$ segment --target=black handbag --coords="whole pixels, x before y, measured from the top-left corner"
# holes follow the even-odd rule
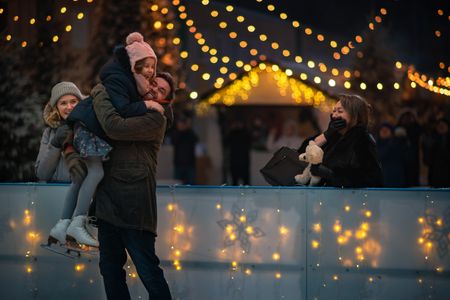
[[[263,176],[268,183],[273,186],[291,186],[296,184],[294,177],[298,174],[301,174],[308,164],[304,161],[300,161],[298,157],[299,153],[295,150],[287,147],[282,147],[274,153],[273,157],[269,161],[260,171]]]

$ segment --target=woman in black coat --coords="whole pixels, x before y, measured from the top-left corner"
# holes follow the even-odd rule
[[[298,150],[301,153],[305,152],[306,147],[312,138],[324,150],[323,164],[311,166],[311,174],[322,178],[320,185],[339,187],[377,187],[382,186],[382,176],[381,167],[378,158],[375,140],[368,131],[368,125],[370,106],[363,98],[357,95],[340,95],[331,115],[328,129],[323,133],[317,136],[307,139]]]

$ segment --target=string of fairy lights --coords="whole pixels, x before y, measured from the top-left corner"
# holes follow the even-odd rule
[[[179,20],[185,20],[189,32],[193,34],[201,51],[208,54],[210,64],[218,66],[220,75],[214,78],[204,65],[192,61],[189,67],[194,73],[199,72],[202,79],[206,81],[211,81],[216,89],[220,89],[225,82],[225,75],[231,81],[237,78],[236,71],[232,72],[233,66],[240,70],[248,72],[260,62],[268,58],[255,47],[250,47],[248,42],[243,39],[239,41],[240,48],[249,48],[250,55],[254,58],[247,62],[240,60],[235,61],[227,55],[220,56],[217,49],[206,43],[206,37],[194,25],[194,20],[188,18],[185,5],[181,5],[180,0],[173,0],[172,5],[179,15]],[[317,84],[326,84],[330,87],[342,86],[347,89],[353,88],[349,80],[352,76],[359,77],[360,73],[357,69],[353,74],[348,70],[340,70],[335,67],[328,66],[322,62],[316,62],[312,60],[305,61],[302,56],[293,54],[289,49],[282,49],[278,41],[269,39],[268,35],[264,33],[259,33],[259,41],[263,43],[269,43],[273,50],[280,51],[282,56],[286,58],[292,57],[297,64],[304,64],[310,69],[317,68],[320,72],[332,77],[327,81],[323,80],[320,75],[315,75],[313,81]],[[417,71],[411,66],[404,68],[402,62],[396,61],[395,66],[397,71],[407,70],[411,88],[420,87],[441,95],[450,96],[450,77],[440,77],[428,76]],[[355,38],[339,46],[335,40],[319,33],[314,38],[322,45],[326,45],[328,40],[335,60],[339,60],[342,55],[348,55],[355,46],[363,43],[362,35],[356,35]],[[291,22],[292,27],[296,28],[309,37],[314,37],[313,31],[310,27],[301,28],[299,20],[290,20],[286,12],[279,12],[279,19]],[[381,8],[378,15],[374,16],[368,25],[370,30],[374,30],[376,25],[381,23],[388,12],[385,8]],[[246,27],[247,31],[253,34],[257,34],[256,27],[243,16],[239,14],[235,19],[239,24],[248,23]],[[11,33],[6,33],[2,38],[8,42],[15,41],[20,43],[22,47],[27,47],[29,41],[22,40],[18,37],[13,37]],[[152,24],[156,30],[165,26],[169,30],[174,28],[174,23],[163,24],[159,19]],[[159,7],[156,3],[150,6],[152,12],[159,11],[166,15],[170,7]],[[238,32],[230,31],[227,36],[230,40],[238,41]],[[62,6],[57,10],[61,16],[69,13],[68,6]],[[43,21],[36,18],[28,18],[27,23],[31,26]],[[228,26],[227,22],[218,20],[217,25],[224,31]],[[216,9],[211,9],[208,14],[215,19],[220,15]],[[14,25],[24,20],[18,14],[12,17]],[[59,42],[61,33],[53,33],[52,42]],[[275,5],[267,4],[266,9],[273,14],[276,10]],[[74,29],[72,24],[67,24],[63,27],[65,32],[70,32]],[[230,14],[236,9],[231,5],[227,5],[224,10]],[[367,83],[361,82],[357,88],[364,90],[369,88]],[[187,60],[189,53],[185,50],[180,52],[180,57]],[[82,20],[85,16],[83,12],[79,12],[75,14],[77,20]],[[181,39],[177,37],[172,40],[173,45],[181,45]],[[444,62],[439,62],[439,69],[450,69]],[[377,82],[375,88],[381,90],[386,86],[381,82]],[[447,16],[442,9],[437,9],[437,15],[443,17]],[[52,21],[56,16],[48,15],[45,19],[46,23]],[[396,82],[392,85],[396,91],[400,89],[400,83]],[[198,96],[198,92],[192,91],[190,96],[193,100]],[[307,77],[313,77],[310,73],[304,75],[300,74],[300,79]],[[209,6],[209,0],[202,0],[203,6]],[[0,14],[6,13],[4,9],[0,9]],[[86,0],[87,3],[93,3],[93,0]],[[263,0],[255,0],[261,4]],[[438,29],[437,35],[442,36]],[[424,76],[428,79],[423,80]]]
[[[359,44],[363,43],[363,39],[361,35],[356,35],[354,40],[349,40],[346,45],[342,46],[340,50],[341,54],[337,51],[334,51],[339,47],[337,42],[331,38],[329,44],[332,49],[333,53],[333,59],[337,60],[341,59],[341,55],[347,55],[355,48],[354,43],[355,42]],[[373,16],[373,21],[368,22],[368,26],[370,30],[374,30],[376,23],[382,23],[382,16],[386,16],[388,12],[386,8],[380,8],[380,15]],[[313,30],[307,26],[302,32],[308,37],[313,37]],[[324,34],[319,33],[316,36],[317,41],[326,44],[326,38]],[[291,23],[292,27],[300,30],[300,26],[301,22],[298,20],[292,20]],[[272,12],[276,11],[275,5],[269,3],[266,7],[267,11]],[[279,18],[282,20],[288,21],[288,14],[284,12],[279,13]],[[261,3],[264,1],[262,0],[255,0],[256,2]]]
[[[41,22],[52,22],[56,17],[49,14],[44,19],[40,19],[37,17],[32,17],[28,19],[25,19],[17,15],[12,16],[12,20],[16,25],[22,21],[30,26],[34,26]],[[20,37],[14,37],[11,33],[7,32],[2,38],[0,35],[0,39],[4,39],[7,42],[12,42],[16,40],[24,48],[28,46],[29,43],[30,42],[24,39],[20,39]],[[62,34],[71,32],[73,28],[73,24],[67,23],[64,27],[64,32],[62,33],[56,33],[58,32],[53,33],[51,38],[52,42],[56,43],[59,41]],[[69,15],[69,9],[66,5],[62,5],[56,9],[60,15]],[[80,12],[75,13],[76,20],[81,21],[85,16],[84,12],[78,11]],[[2,8],[0,8],[0,15],[1,15],[7,12]],[[93,3],[94,0],[86,0],[87,3]]]
[[[168,241],[170,257],[173,266],[176,271],[182,271],[182,265],[181,261],[183,257],[184,253],[191,251],[192,245],[191,239],[192,237],[194,228],[188,222],[185,211],[182,208],[175,195],[175,190],[174,186],[171,186],[171,199],[166,207],[167,211],[170,215],[170,223],[169,228],[172,230],[169,234]]]
[[[316,64],[315,62],[310,60],[307,65],[311,69],[318,65],[321,72],[326,72],[327,68],[326,64],[320,63]],[[439,93],[446,96],[449,92],[444,88],[436,88],[433,83],[428,90]],[[190,32],[196,32],[197,28],[193,27],[193,20],[188,20],[187,24]],[[202,46],[205,42],[205,38],[199,33],[196,38]],[[187,17],[185,6],[181,6],[183,13],[179,15],[181,19],[186,19]],[[338,83],[333,79],[329,79],[327,84],[331,87],[335,87]],[[336,68],[331,68],[331,75],[337,77],[340,71]],[[214,85],[217,89],[221,87],[223,83],[223,78],[218,78],[219,82],[216,82]],[[227,35],[231,39],[237,39],[237,33],[232,31]],[[228,28],[228,24],[223,21],[219,22],[219,27],[222,29]],[[366,90],[368,87],[365,82],[361,82],[358,87],[362,90]],[[245,48],[249,45],[244,39],[239,42],[240,47]],[[349,89],[351,88],[351,84],[347,79],[343,83],[344,88]],[[315,76],[313,81],[317,84],[321,84],[322,80],[319,76]],[[351,78],[351,73],[346,69],[343,74],[346,79]],[[398,61],[395,64],[396,69],[401,70],[404,65]],[[202,79],[207,80],[211,77],[209,73],[202,73]],[[393,86],[395,90],[400,90],[400,83],[394,81]],[[212,10],[209,14],[213,17],[217,17],[219,14],[216,10]],[[384,88],[383,83],[379,82],[376,85],[376,89],[381,90]],[[252,48],[249,54],[256,56],[258,53],[257,49]],[[296,56],[295,59],[297,63],[302,63],[304,59],[300,56]],[[251,32],[255,32],[255,26],[250,24],[247,28]],[[229,5],[225,8],[228,12],[232,12],[234,10],[233,6]],[[238,22],[244,22],[245,17],[239,16],[236,18]],[[387,10],[383,8],[379,10],[382,15],[387,15]],[[272,48],[279,49],[279,43],[273,42]],[[380,23],[382,21],[380,16],[375,16],[376,23]],[[267,35],[264,34],[260,35],[260,39],[267,41]],[[207,45],[203,47],[202,51],[207,52],[210,46]],[[209,0],[203,0],[202,5],[209,5]],[[198,64],[193,64],[193,69],[194,71],[198,70]],[[229,78],[233,81],[236,76],[233,72]],[[411,82],[411,87],[414,88],[417,86],[417,82]],[[371,30],[375,30],[372,22],[368,24]],[[242,62],[238,61],[236,66],[241,67],[244,65]],[[213,56],[211,63],[216,63],[217,59]],[[360,72],[356,70],[355,73],[355,77],[359,77]],[[223,74],[227,74],[227,69],[223,67]],[[179,1],[175,1],[173,5],[180,5]],[[290,56],[290,52],[284,51],[286,55]],[[250,66],[247,65],[247,70],[244,69],[247,73]],[[193,95],[197,96],[199,94],[194,91]],[[423,84],[419,84],[420,88],[424,86]],[[442,79],[435,82],[441,83]],[[187,53],[183,56],[187,58]],[[195,99],[191,93],[191,98]],[[357,54],[360,55],[359,51]]]
[[[189,32],[195,33],[194,37],[198,40],[198,44],[202,46],[202,51],[208,53],[209,46],[205,44],[206,41],[193,25],[195,24],[189,19],[185,22],[189,28]],[[244,64],[241,60],[235,61],[237,68],[243,68],[245,72],[249,72],[253,66],[257,64],[256,60],[252,60],[249,64]],[[187,15],[185,6],[180,6],[177,10],[181,12],[180,15],[180,19],[186,19]],[[217,53],[216,49],[211,49],[215,52],[209,52],[211,56],[210,60],[212,64],[216,63],[219,60],[213,55]],[[223,78],[219,77],[214,85],[216,88],[220,88],[224,82]],[[239,43],[242,48],[246,48],[248,44],[245,40],[241,40]],[[229,33],[229,37],[233,39],[237,38],[237,33],[233,31]],[[227,28],[227,23],[222,21],[223,22],[219,22],[219,27],[223,29]],[[207,73],[202,74],[202,79],[209,80],[211,74]],[[314,82],[318,84],[323,80],[318,76],[314,76]],[[256,49],[251,49],[249,53],[255,57],[258,53]],[[331,87],[336,85],[335,79],[330,79],[328,83]],[[305,72],[299,75],[302,80],[306,80],[308,76]],[[313,61],[308,61],[308,68],[314,68],[315,64]],[[198,70],[198,64],[193,64],[191,68],[194,72]],[[221,67],[221,74],[226,74],[228,70],[226,67]],[[219,13],[215,10],[210,12],[213,17],[217,17]],[[236,73],[230,73],[229,77],[233,81],[236,77]],[[296,58],[297,64],[302,62],[301,56],[297,56]],[[245,18],[243,16],[239,16],[235,19],[242,22]],[[191,98],[195,99],[197,95],[195,91],[191,93]],[[332,73],[337,73],[334,75],[338,75],[339,71],[333,67]],[[186,52],[180,56],[185,59],[188,55],[188,52]],[[233,11],[232,6],[227,6],[227,11]],[[345,76],[350,77],[350,71],[344,72]],[[350,88],[350,82],[345,83],[346,88]],[[263,40],[265,40],[267,36],[263,34]],[[254,26],[250,24],[249,28],[254,28]],[[227,63],[230,58],[225,57]],[[174,3],[178,6],[179,1]],[[288,73],[293,71],[287,70]],[[193,98],[192,94],[196,94]],[[225,101],[229,103],[233,101]],[[287,74],[290,76],[293,74]]]
[[[317,66],[322,73],[327,72],[327,66],[322,62],[317,63],[313,60],[308,60],[307,64],[308,68],[313,69]],[[274,40],[271,44],[272,49],[276,50],[280,50],[282,55],[287,58],[291,56],[291,52],[289,50],[280,48],[280,43]],[[329,75],[332,77],[339,78],[340,70],[334,67],[329,69],[331,71]],[[255,33],[256,27],[252,24],[248,24],[247,29],[250,33]],[[268,36],[265,34],[260,34],[259,38],[261,42],[268,42]],[[351,78],[351,72],[348,70],[343,70],[343,74],[345,79]],[[301,64],[303,60],[302,56],[297,55],[294,59],[296,63]],[[226,11],[230,13],[235,10],[232,5],[226,5]],[[245,21],[245,16],[239,15],[235,19],[241,23]],[[218,24],[221,29],[225,29],[227,26],[227,22],[222,21]],[[237,39],[237,32],[230,32],[228,36],[232,39]],[[332,87],[336,86],[336,81],[333,79],[328,80],[328,85]],[[220,14],[215,9],[209,12],[211,16],[216,17]],[[343,54],[348,54],[350,48],[346,46],[341,49]],[[345,80],[343,84],[346,89],[352,87],[349,81]],[[312,35],[312,28],[305,28],[305,35]],[[239,45],[243,48],[247,46],[247,42],[244,40],[240,40]],[[314,80],[317,85],[323,80],[317,75]],[[258,52],[257,49],[252,48],[249,53],[255,56]],[[354,38],[358,43],[362,43],[362,37],[358,35]],[[381,15],[386,15],[388,11],[384,8],[380,8]],[[381,23],[382,20],[380,16],[375,16],[374,18],[377,23]],[[333,39],[330,43],[332,48],[337,47],[337,43]],[[293,27],[299,28],[299,22],[295,20],[293,23]],[[380,90],[384,88],[382,83],[378,83],[376,87]],[[360,86],[362,90],[366,89],[366,85],[363,81]],[[287,19],[287,14],[282,13],[280,19]],[[369,28],[374,31],[374,26],[372,22],[369,22]],[[271,11],[274,10],[273,5],[269,5],[267,10]],[[394,89],[399,89],[400,85],[397,83],[394,84]],[[334,53],[334,57],[340,59],[340,54],[338,53]],[[206,0],[201,3],[206,6],[210,3]],[[355,70],[355,76],[359,77],[360,72]],[[323,36],[319,35],[317,39],[322,40]],[[362,55],[359,51],[357,55]]]
[[[450,89],[446,88],[450,86],[450,77],[443,78],[439,77],[437,81],[434,81],[432,77],[427,77],[427,75],[417,72],[412,66],[408,68],[407,75],[411,82],[411,87],[415,88],[417,85],[432,92],[442,94],[440,95],[450,96]]]
[[[381,246],[369,233],[371,228],[370,219],[372,216],[372,211],[368,209],[367,194],[362,195],[365,200],[363,200],[359,209],[352,208],[348,201],[341,193],[340,197],[344,197],[342,212],[335,220],[330,230],[335,234],[335,240],[337,244],[337,263],[346,268],[353,268],[357,271],[366,265],[375,268],[378,266],[377,258],[381,252]],[[315,271],[320,272],[321,276],[319,281],[320,287],[318,292],[320,297],[320,289],[328,286],[328,281],[333,282],[337,282],[341,280],[340,274],[336,273],[332,274],[330,278],[326,277],[321,269],[322,245],[322,234],[324,229],[322,223],[312,221],[310,229],[314,236],[310,239],[310,246],[316,258],[315,264],[313,266]],[[314,206],[315,216],[320,220],[324,220],[322,212],[324,204],[321,198]],[[366,280],[372,285],[375,281],[375,276],[369,275]],[[352,216],[353,209],[356,213]],[[343,223],[348,220],[348,225]],[[353,247],[353,251],[349,250]]]
[[[448,250],[450,226],[450,206],[445,210],[442,215],[436,215],[436,209],[435,202],[428,193],[425,197],[424,213],[417,220],[421,230],[417,242],[422,251],[424,265],[426,269],[432,269],[437,274],[444,272],[444,266],[436,262],[437,258],[442,258],[448,254]],[[434,292],[433,287],[435,283],[435,278],[426,278],[418,274],[417,283],[428,295]],[[437,255],[433,255],[434,251]]]
[[[291,55],[290,51],[286,49],[280,49],[279,42],[273,41],[271,44],[272,49],[276,50],[280,50],[283,56],[286,57],[292,56]],[[319,62],[318,64],[311,60],[308,60],[307,65],[312,70],[317,64],[321,72],[326,72],[327,68],[325,64]],[[269,42],[267,34],[260,34],[258,39],[262,42]],[[224,29],[228,26],[227,22],[223,21],[218,21],[218,25],[220,29]],[[247,29],[250,33],[255,33],[256,27],[252,24],[248,24]],[[232,40],[236,39],[238,35],[235,31],[229,32],[228,37]],[[248,42],[244,40],[240,40],[238,45],[242,48],[247,48]],[[296,63],[300,64],[303,62],[303,58],[298,55],[294,57]],[[253,48],[248,51],[253,56],[257,56],[259,50]],[[245,22],[245,17],[241,15],[236,17],[237,22],[241,23]],[[339,75],[339,69],[333,68],[330,75],[335,76]],[[220,14],[215,10],[211,10],[210,14],[214,19]],[[229,5],[224,9],[230,13],[234,10],[234,6]],[[347,69],[344,73],[346,78],[350,78],[350,73]],[[329,82],[330,86],[334,86],[336,81],[332,78]],[[242,67],[243,63],[241,61],[237,61],[236,64],[238,67]],[[316,83],[321,81],[320,76],[314,79]],[[207,5],[210,1],[203,1],[203,5]]]
[[[34,274],[38,272],[38,251],[39,246],[46,238],[45,233],[39,232],[36,223],[36,212],[38,204],[37,201],[37,186],[28,188],[27,193],[27,202],[26,207],[23,211],[22,222],[17,222],[13,219],[9,219],[9,225],[12,230],[18,230],[25,233],[26,248],[24,256],[25,260],[24,268],[26,276],[28,289],[33,298],[38,297],[39,292],[39,288],[37,284],[37,275]],[[76,261],[73,266],[74,273],[81,273],[85,271],[87,267],[85,263]],[[89,284],[93,284],[95,279],[89,278],[88,280]]]
[[[450,15],[443,12],[445,11],[439,7],[436,12],[439,17],[446,18],[449,22],[450,20]],[[446,64],[442,61],[440,62],[439,63],[439,68],[443,70],[445,70],[446,69],[449,74],[450,72],[450,65],[447,64],[447,67]],[[441,30],[437,29],[433,32],[437,39],[441,38],[442,35]],[[441,78],[440,76],[437,81]],[[447,79],[449,78],[448,76]],[[447,86],[448,88],[448,85]]]
[[[288,58],[292,56],[291,50],[286,49],[282,49],[279,42],[275,40],[270,41],[267,34],[262,33],[258,35],[258,37],[260,42],[264,44],[265,43],[270,43],[270,47],[276,52],[280,52],[283,57]],[[243,27],[246,27],[248,32],[252,34],[257,34],[256,26],[248,21],[243,15],[239,15],[235,18],[238,23],[241,23],[243,26],[246,22],[248,24]],[[322,73],[327,72],[327,68],[325,64],[321,62],[317,63],[312,60],[308,60],[307,66],[312,69],[317,65]],[[301,55],[297,55],[292,59],[298,64],[303,63],[303,59]],[[218,25],[220,29],[224,29],[228,26],[227,22],[223,21],[218,21]],[[330,76],[338,77],[339,73],[338,69],[334,68],[330,72]],[[231,39],[236,39],[238,35],[236,32],[231,31],[227,36]],[[239,43],[240,48],[245,48],[248,46],[248,42],[242,39]],[[234,12],[234,7],[231,5],[226,5],[225,10],[229,13]],[[218,17],[219,13],[217,10],[211,10],[209,14],[214,18]],[[255,56],[258,54],[258,50],[256,48],[252,48],[248,51],[251,55]],[[304,30],[309,33],[313,31],[309,27]],[[209,2],[204,1],[205,7]],[[350,78],[350,73],[346,70],[349,75],[347,78]],[[331,41],[335,44],[337,42]]]

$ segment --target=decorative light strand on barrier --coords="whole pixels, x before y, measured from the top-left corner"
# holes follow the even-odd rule
[[[28,243],[28,249],[25,254],[25,272],[27,277],[29,277],[29,289],[31,293],[34,297],[37,297],[38,290],[37,285],[35,278],[34,272],[36,271],[36,260],[37,262],[36,251],[37,245],[39,245],[41,239],[41,235],[36,229],[35,221],[36,211],[36,200],[37,190],[36,186],[27,188],[27,194],[28,200],[27,207],[24,211],[23,219],[22,222],[23,228],[26,232],[25,238]]]
[[[170,229],[169,236],[170,252],[170,256],[172,260],[172,265],[176,271],[181,271],[182,267],[181,260],[185,252],[191,249],[190,237],[193,231],[193,227],[187,226],[185,218],[185,213],[181,208],[175,196],[175,187],[171,185],[171,202],[169,202],[167,206],[167,210],[170,214]]]

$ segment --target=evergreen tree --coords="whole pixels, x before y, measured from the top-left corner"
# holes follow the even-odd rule
[[[43,129],[42,112],[42,104],[44,97],[39,91],[34,81],[35,77],[32,72],[27,72],[27,64],[32,56],[35,49],[29,48],[23,49],[16,45],[10,45],[6,46],[2,45],[2,54],[0,57],[0,67],[3,73],[0,79],[1,108],[0,113],[0,136],[2,137],[0,143],[0,181],[32,180],[34,177],[34,169],[33,167],[39,147],[40,137]]]
[[[2,52],[0,59],[0,67],[3,73],[0,79],[0,101],[1,106],[0,115],[0,134],[2,138],[0,144],[0,180],[17,181],[35,180],[34,164],[39,148],[41,135],[44,128],[42,117],[42,110],[50,95],[51,87],[60,80],[65,68],[64,55],[61,50],[62,44],[52,42],[52,36],[57,32],[61,32],[59,20],[55,19],[50,22],[38,22],[33,28],[35,40],[29,40],[27,47],[22,47],[17,43],[22,39],[18,38],[10,42],[3,41],[0,45]],[[48,1],[42,1],[43,10],[38,11],[38,20],[45,20],[46,15],[54,15],[53,10],[57,7]]]

